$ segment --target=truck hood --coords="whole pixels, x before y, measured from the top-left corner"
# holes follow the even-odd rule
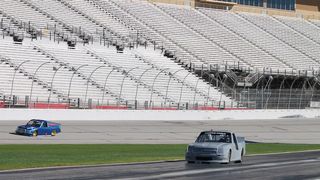
[[[206,142],[202,143],[195,143],[189,144],[189,146],[201,148],[217,148],[217,149],[224,146],[228,145],[231,143],[226,143],[210,142]]]
[[[36,128],[29,125],[21,125],[19,126],[18,127],[18,128],[27,129],[32,129]]]

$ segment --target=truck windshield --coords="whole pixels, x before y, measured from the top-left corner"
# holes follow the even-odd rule
[[[200,143],[205,142],[218,142],[227,143],[231,143],[231,133],[221,132],[209,132],[207,133],[201,133],[197,139],[196,142]]]
[[[41,121],[33,120],[31,120],[26,124],[33,127],[37,127],[37,128],[41,126]]]

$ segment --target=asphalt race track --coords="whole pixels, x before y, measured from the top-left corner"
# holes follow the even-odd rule
[[[0,172],[0,179],[8,180],[33,179],[66,179],[70,180],[93,179],[130,179],[134,180],[153,179],[227,179],[254,179],[258,180],[279,179],[284,179],[297,180],[306,179],[315,180],[320,178],[320,151],[313,151],[315,152],[310,152],[253,156],[245,157],[242,164],[188,164],[184,161],[170,162],[123,165],[106,165],[83,167],[58,168],[27,170]]]
[[[231,130],[242,136],[246,137],[246,140],[260,142],[295,143],[299,143],[320,144],[320,119],[281,119],[277,120],[254,120],[244,121],[234,120],[212,121],[68,121],[58,122],[62,124],[62,133],[54,137],[48,136],[29,137],[12,134],[9,133],[15,131],[17,125],[25,124],[28,120],[20,121],[0,121],[0,144],[107,144],[187,144],[194,141],[200,131],[213,129],[216,130]]]

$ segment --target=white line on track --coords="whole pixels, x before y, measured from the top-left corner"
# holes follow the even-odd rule
[[[152,161],[140,162],[122,163],[103,164],[89,165],[83,165],[65,166],[59,166],[43,167],[29,168],[19,169],[1,170],[0,169],[0,173],[4,173],[21,172],[25,171],[44,170],[51,170],[73,168],[86,168],[95,167],[114,166],[135,165],[144,164],[163,163],[174,162],[178,162],[185,161],[182,159],[174,159],[176,160],[172,160],[166,161],[168,160],[160,161]],[[258,156],[273,155],[289,154],[307,152],[316,152],[320,151],[320,150],[307,150],[303,151],[299,151],[285,152],[275,153],[259,154],[245,155],[248,156]]]
[[[294,151],[283,152],[269,153],[259,154],[255,154],[245,155],[246,157],[255,156],[260,156],[275,155],[290,154],[297,153],[312,152],[319,152],[320,150],[320,149],[316,149],[312,150],[308,150]]]
[[[316,158],[318,159],[303,160],[295,161],[284,162],[274,163],[270,163],[246,166],[236,167],[221,168],[213,169],[193,170],[181,171],[166,173],[161,174],[157,175],[148,176],[132,178],[126,178],[126,180],[138,180],[157,179],[166,179],[175,177],[192,175],[208,173],[218,172],[236,170],[246,169],[257,168],[262,168],[279,166],[297,164],[303,163],[320,162],[320,159]]]

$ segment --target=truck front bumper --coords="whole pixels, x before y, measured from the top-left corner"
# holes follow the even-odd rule
[[[32,130],[23,130],[23,131],[20,129],[19,129],[15,131],[16,134],[30,136],[34,133],[33,132]]]
[[[185,158],[187,162],[194,163],[228,163],[228,157],[224,155],[212,154],[204,154],[192,153],[188,152],[185,154]]]

